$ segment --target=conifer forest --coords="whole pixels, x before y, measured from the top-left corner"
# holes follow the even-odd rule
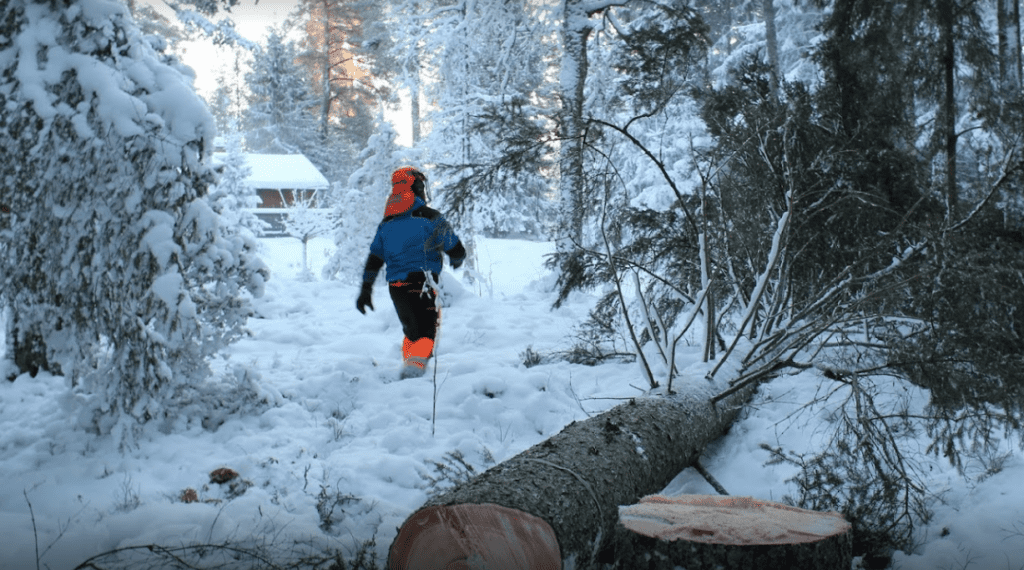
[[[243,154],[303,154],[330,184],[318,203],[295,201],[283,219],[283,232],[302,241],[304,282],[332,282],[349,313],[395,167],[415,163],[429,173],[429,199],[457,229],[468,251],[467,283],[482,283],[484,239],[550,243],[545,311],[554,316],[585,294],[594,300],[575,320],[574,345],[556,354],[523,353],[525,367],[558,361],[589,367],[629,363],[636,385],[650,395],[685,392],[689,383],[728,380],[732,391],[811,371],[821,392],[850,394],[832,416],[837,434],[830,447],[800,456],[767,445],[770,461],[796,468],[794,505],[842,512],[854,525],[854,554],[909,550],[930,517],[929,490],[911,460],[902,436],[919,429],[928,455],[962,471],[999,440],[1020,440],[1024,408],[1024,81],[1020,0],[294,0],[262,38],[243,37],[230,15],[251,0],[0,0],[0,371],[3,385],[28,385],[43,377],[59,377],[66,424],[129,455],[155,433],[174,433],[185,408],[204,418],[251,414],[272,405],[246,364],[214,364],[247,339],[275,279],[260,251],[265,238]],[[200,93],[181,49],[199,41],[227,55],[213,91]],[[922,410],[891,410],[877,404],[896,381],[928,394]],[[355,568],[335,559],[291,558],[261,568]],[[331,254],[315,271],[305,263],[317,239],[332,244]],[[680,372],[692,347],[701,377]],[[391,311],[386,292],[378,292],[377,314]],[[85,568],[117,568],[109,559]]]

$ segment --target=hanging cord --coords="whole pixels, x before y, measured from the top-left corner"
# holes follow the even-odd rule
[[[425,285],[430,287],[434,292],[434,300],[436,320],[433,349],[433,395],[431,425],[431,435],[435,435],[437,397],[439,388],[437,381],[437,370],[438,348],[440,336],[441,322],[441,309],[444,305],[439,284],[434,278],[432,273],[429,271],[424,271],[425,281]],[[425,290],[421,290],[421,296],[426,294]]]
[[[434,344],[434,373],[436,378],[437,353],[437,349],[441,332],[441,323],[442,313],[441,309],[445,306],[443,294],[438,281],[434,279],[433,274],[429,271],[424,271],[425,283],[434,293],[434,299],[436,322]],[[426,290],[421,290],[420,296],[427,294]]]

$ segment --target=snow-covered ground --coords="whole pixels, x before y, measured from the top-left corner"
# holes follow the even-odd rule
[[[580,294],[556,312],[551,310],[553,279],[540,265],[551,245],[508,240],[480,240],[480,270],[488,286],[459,285],[463,273],[443,275],[453,293],[438,342],[436,422],[431,378],[397,381],[402,333],[385,288],[379,281],[374,296],[375,311],[361,316],[354,307],[356,287],[331,281],[300,282],[300,245],[293,239],[264,239],[266,261],[274,273],[250,326],[253,336],[234,345],[228,360],[252,367],[272,405],[263,412],[229,417],[213,432],[192,424],[166,434],[150,428],[137,448],[122,455],[108,438],[97,438],[73,427],[61,403],[65,380],[45,374],[0,385],[0,569],[71,569],[93,555],[133,545],[178,545],[253,541],[287,550],[298,542],[327,542],[345,550],[374,536],[382,557],[403,520],[425,501],[437,462],[453,465],[450,453],[457,451],[478,470],[512,456],[558,432],[564,425],[610,408],[621,398],[638,395],[644,384],[637,364],[575,365],[559,360],[527,368],[522,363],[526,347],[545,355],[571,347],[574,323],[585,317],[595,297]],[[982,481],[964,481],[942,461],[924,459],[936,517],[920,533],[920,545],[914,554],[896,553],[893,567],[905,570],[931,570],[941,568],[1018,569],[1024,566],[1024,460],[1016,451],[996,474]],[[789,414],[812,398],[822,379],[814,370],[780,378],[765,387],[729,434],[709,449],[702,461],[731,494],[777,500],[794,493],[792,465],[764,465],[769,456],[760,443],[806,452],[828,425],[823,413]],[[209,481],[209,473],[222,466],[237,471],[249,485],[235,494]],[[670,493],[713,493],[710,486],[689,469],[667,487]],[[703,381],[697,350],[681,349],[685,382]],[[320,239],[309,250],[314,271],[326,262],[331,245]],[[200,502],[184,503],[179,498],[187,488],[196,489]],[[920,404],[925,395],[906,386],[908,394]]]

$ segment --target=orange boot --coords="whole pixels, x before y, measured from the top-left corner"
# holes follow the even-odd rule
[[[432,354],[434,343],[433,339],[424,337],[412,342],[407,338],[403,338],[403,368],[401,374],[402,379],[422,376],[425,372],[427,363]]]

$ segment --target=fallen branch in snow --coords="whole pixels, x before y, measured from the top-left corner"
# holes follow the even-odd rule
[[[186,568],[190,569],[199,567],[184,560],[182,556],[191,553],[196,553],[201,556],[207,551],[221,551],[235,555],[240,555],[267,565],[271,569],[278,570],[284,568],[275,564],[269,559],[252,549],[239,548],[221,544],[202,544],[170,548],[158,545],[146,545],[122,547],[99,554],[88,559],[74,568],[74,570],[105,570],[111,566],[100,566],[104,559],[116,560],[119,555],[137,553],[150,554],[154,557],[176,565],[168,567]]]
[[[77,566],[72,570],[104,570],[148,568],[157,568],[169,570],[248,570],[255,568],[270,570],[319,570],[325,568],[344,568],[348,570],[380,570],[374,555],[375,540],[371,539],[360,544],[345,556],[340,552],[310,543],[296,542],[289,547],[276,544],[267,544],[262,539],[252,544],[193,544],[182,546],[168,547],[154,544],[120,547],[91,557]]]
[[[720,495],[730,495],[725,489],[703,466],[699,461],[695,461],[692,466]]]
[[[733,385],[728,389],[711,398],[712,405],[752,385],[756,385],[762,381],[770,379],[780,370],[791,367],[801,369],[811,368],[814,365],[807,363],[801,363],[788,359],[789,360],[778,362],[774,362],[764,367],[743,375],[729,383]]]
[[[39,545],[37,525],[35,516],[33,506],[29,498],[27,489],[22,491],[29,509],[32,524],[35,547],[36,568],[39,569],[41,561],[57,542],[61,540],[70,526],[72,521],[85,509],[85,506],[74,515],[68,518],[63,525],[58,519],[58,534],[44,550],[41,554],[39,551]]]
[[[31,502],[28,497],[27,491],[23,489],[23,493],[30,512],[30,516],[32,524],[35,546],[35,550],[36,568],[39,570],[40,563],[40,559],[38,541],[38,534],[34,512]]]
[[[758,278],[756,285],[748,303],[734,339],[720,359],[718,363],[708,375],[709,379],[713,377],[727,360],[746,330],[756,312],[766,288],[769,276],[777,266],[782,255],[783,245],[781,240],[789,225],[793,208],[792,192],[787,197],[790,208],[780,217],[777,223],[777,228],[773,236],[771,249],[764,270]]]
[[[607,203],[608,197],[606,192],[605,197],[605,201],[600,224],[601,234],[603,239],[620,304],[625,324],[635,348],[637,355],[641,361],[645,376],[651,389],[657,388],[659,385],[655,378],[637,337],[629,315],[629,308],[624,296],[618,270],[613,260],[611,249],[605,229],[605,216],[607,209]]]

